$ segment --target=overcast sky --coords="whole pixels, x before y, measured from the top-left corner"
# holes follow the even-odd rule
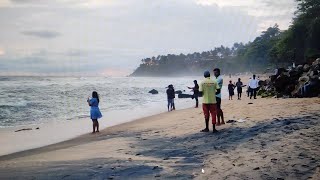
[[[187,53],[206,51],[221,45],[230,46],[235,42],[247,42],[252,40],[268,27],[278,23],[281,29],[287,29],[290,24],[296,5],[293,0],[0,0],[0,75],[112,75],[117,76],[130,74],[139,64],[142,58],[159,55]]]

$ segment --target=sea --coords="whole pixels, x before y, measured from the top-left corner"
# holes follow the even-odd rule
[[[164,78],[128,77],[110,78],[112,77],[0,77],[0,128],[34,124],[40,124],[52,121],[76,121],[82,119],[89,119],[89,107],[86,101],[91,95],[92,91],[98,91],[100,98],[100,109],[104,118],[109,121],[115,121],[120,117],[112,117],[111,113],[117,111],[126,111],[127,117],[134,114],[149,115],[165,112],[167,110],[166,103],[166,88],[169,84],[173,84],[176,90],[186,91],[183,93],[193,94],[186,86],[193,86],[193,80],[197,79],[201,82],[201,78],[197,77]],[[194,105],[194,101],[190,99],[180,99],[176,98],[176,105],[177,109],[191,107]],[[155,95],[148,93],[151,89],[155,89],[160,93]]]
[[[183,77],[173,78],[139,77],[0,77],[0,133],[1,135],[0,142],[7,145],[0,154],[6,154],[22,150],[29,149],[62,141],[87,133],[91,132],[90,108],[87,103],[87,98],[91,96],[92,91],[98,91],[100,98],[100,102],[99,106],[103,116],[99,121],[101,129],[123,123],[135,120],[140,118],[167,112],[167,102],[166,91],[168,85],[173,84],[176,91],[180,90],[187,94],[193,94],[186,86],[193,86],[193,80],[201,81],[203,77]],[[191,99],[178,99],[176,96],[175,102],[176,110],[190,108],[195,106],[195,101]],[[15,131],[23,128],[32,128],[32,131],[15,133]],[[160,94],[151,94],[147,92],[155,88]],[[12,142],[21,142],[18,148],[10,143]],[[227,88],[223,88],[223,97],[227,96]],[[34,130],[38,127],[39,131]]]

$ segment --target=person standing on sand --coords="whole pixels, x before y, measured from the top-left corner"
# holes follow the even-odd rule
[[[241,100],[242,92],[242,87],[247,86],[242,84],[244,83],[242,83],[240,78],[238,78],[238,82],[236,84],[237,90],[238,100]]]
[[[220,74],[220,69],[218,68],[216,68],[212,71],[214,72],[215,80],[216,80],[218,84],[220,89],[219,93],[216,94],[217,108],[217,117],[218,123],[217,121],[217,126],[220,126],[221,124],[225,124],[224,119],[223,110],[222,112],[221,105],[221,91],[223,84],[223,79],[221,75]],[[220,120],[221,118],[221,122]]]
[[[234,94],[235,85],[233,84],[231,80],[230,79],[228,86],[229,96],[229,100],[232,100],[232,98]]]
[[[249,84],[252,78],[250,76],[249,81],[247,87],[247,92],[246,90],[247,94],[247,97],[249,97],[251,92],[251,88],[250,88]]]
[[[193,97],[196,101],[196,105],[195,108],[198,108],[198,105],[199,101],[198,103],[199,91],[199,86],[196,79],[195,81],[194,79],[194,87],[188,87],[188,89],[192,89],[194,93],[193,96]]]
[[[99,124],[98,119],[102,117],[102,115],[99,108],[99,96],[97,92],[95,91],[92,92],[92,96],[91,100],[89,97],[87,100],[88,104],[91,108],[90,109],[90,118],[92,119],[93,125],[93,132],[91,133],[99,132]]]
[[[173,86],[174,85],[169,85],[167,91],[166,90],[167,95],[168,105],[167,104],[168,110],[168,112],[174,110],[175,110],[174,100],[175,96],[175,92]]]
[[[212,117],[213,130],[213,133],[216,133],[217,131],[215,127],[216,123],[217,106],[216,103],[217,103],[216,99],[214,95],[220,93],[220,88],[216,81],[211,79],[210,78],[210,73],[209,71],[205,71],[204,74],[205,79],[202,81],[199,87],[199,89],[200,93],[203,95],[203,104],[202,104],[204,116],[205,116],[205,122],[206,128],[200,131],[203,132],[209,132],[209,125],[210,113]]]
[[[253,96],[255,100],[256,98],[257,90],[259,85],[258,84],[258,80],[256,79],[256,75],[253,75],[253,77],[249,82],[249,88],[251,89],[250,98],[251,100]]]

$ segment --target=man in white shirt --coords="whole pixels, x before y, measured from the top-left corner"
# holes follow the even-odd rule
[[[253,78],[250,80],[248,85],[250,90],[251,90],[250,94],[250,98],[251,100],[253,95],[255,100],[256,98],[257,90],[259,85],[258,84],[259,81],[256,79],[256,75],[253,75]]]

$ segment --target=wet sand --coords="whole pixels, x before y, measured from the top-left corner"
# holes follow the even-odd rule
[[[0,157],[0,179],[135,179],[167,179],[171,178],[178,179],[317,179],[320,175],[320,98],[298,99],[264,99],[250,100],[245,96],[242,100],[223,100],[223,108],[226,120],[245,120],[244,122],[228,123],[223,126],[218,127],[219,133],[215,134],[198,132],[204,127],[204,121],[201,109],[189,109],[160,114],[124,124],[105,129],[98,134],[87,134],[71,140],[48,146]]]

